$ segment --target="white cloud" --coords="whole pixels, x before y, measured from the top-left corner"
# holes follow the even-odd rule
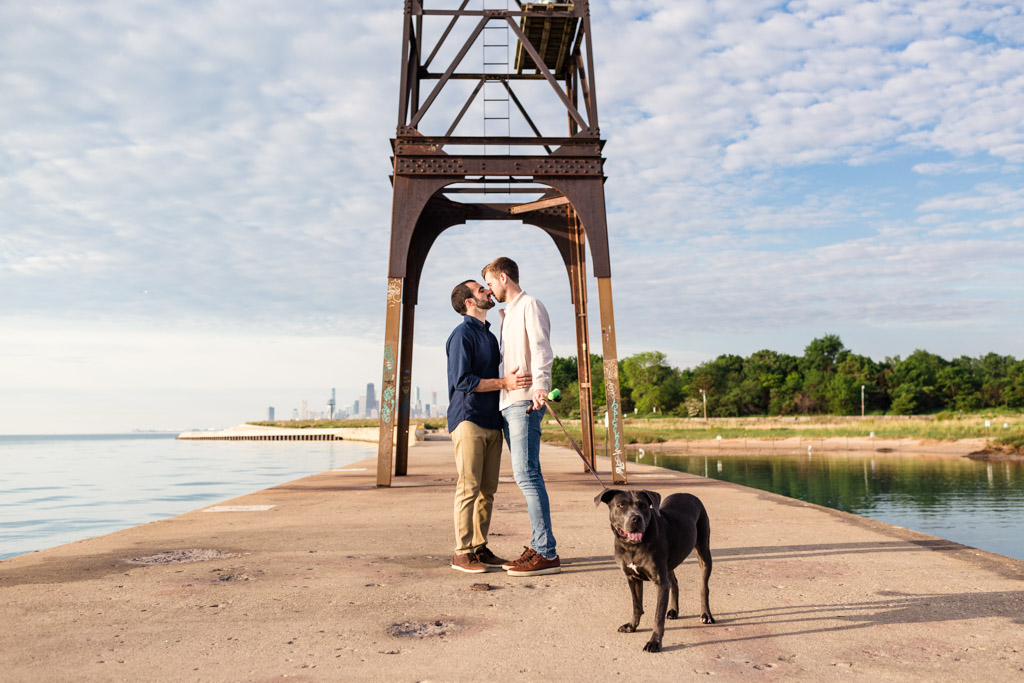
[[[5,201],[4,230],[29,229],[7,271],[38,277],[21,285],[34,293],[13,303],[25,311],[75,302],[81,310],[133,315],[141,312],[117,297],[117,290],[144,288],[166,295],[149,303],[155,316],[202,308],[220,315],[226,309],[252,310],[257,303],[266,316],[309,315],[289,303],[297,292],[318,312],[334,310],[339,292],[352,289],[384,263],[389,200],[386,182],[389,128],[378,112],[393,108],[380,84],[396,59],[382,54],[376,72],[361,65],[359,77],[345,77],[350,65],[392,43],[380,30],[382,18],[398,21],[396,10],[352,12],[346,6],[305,3],[285,9],[272,4],[242,8],[224,2],[201,6],[129,7],[113,4],[55,14],[27,6],[5,8],[7,25],[25,25],[28,31],[3,50],[10,67],[0,143],[12,152],[0,181],[0,195]],[[332,248],[354,257],[347,268],[336,269]]]
[[[933,176],[967,174],[972,174],[995,170],[994,165],[986,165],[975,162],[971,162],[961,160],[946,162],[927,162],[916,164],[911,169],[916,173],[927,176]]]
[[[994,215],[1024,212],[1024,190],[1019,187],[1008,187],[995,183],[985,183],[974,187],[970,193],[958,193],[951,195],[936,197],[924,202],[918,207],[918,211],[929,212],[957,212],[966,211],[990,213]]]
[[[628,122],[642,126],[635,136],[651,141],[639,151],[670,148],[681,160],[696,154],[728,171],[829,162],[864,163],[893,152],[894,143],[967,155],[983,152],[1017,161],[1023,132],[1018,114],[1024,107],[1024,90],[1017,86],[1024,52],[1015,45],[998,46],[974,36],[1020,14],[1018,9],[961,3],[871,3],[836,5],[788,3],[789,12],[772,5],[719,6],[685,22],[656,24],[664,12],[653,12],[654,21],[635,24],[621,32],[605,26],[614,46],[605,59],[602,82],[611,77],[613,93],[624,97],[622,112],[662,112],[675,124],[656,126],[650,119]],[[637,63],[651,70],[651,78],[636,78]],[[718,125],[703,126],[714,115]],[[636,61],[621,58],[635,51]]]

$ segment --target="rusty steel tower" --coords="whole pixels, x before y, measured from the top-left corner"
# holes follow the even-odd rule
[[[574,306],[584,453],[594,463],[593,411],[587,305],[586,247],[589,242],[593,273],[597,280],[613,481],[625,484],[626,474],[603,175],[592,39],[588,1],[533,3],[510,0],[456,0],[405,0],[403,46],[397,129],[393,145],[393,206],[388,273],[386,326],[381,396],[377,486],[389,486],[393,475],[402,476],[407,472],[415,306],[424,262],[433,242],[449,227],[477,220],[515,220],[538,227],[551,237],[565,264]],[[474,102],[483,103],[483,134],[455,135]],[[561,126],[569,125],[565,136],[545,136],[528,110],[527,103]],[[513,119],[525,134],[512,135]]]

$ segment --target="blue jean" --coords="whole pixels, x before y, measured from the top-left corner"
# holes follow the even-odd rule
[[[502,410],[504,436],[510,452],[514,478],[524,495],[532,529],[531,548],[544,558],[551,559],[557,556],[555,539],[552,530],[549,501],[541,470],[539,455],[540,447],[541,424],[545,409],[526,412],[532,401],[518,401]]]

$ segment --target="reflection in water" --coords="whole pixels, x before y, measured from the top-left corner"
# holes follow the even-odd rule
[[[165,518],[319,472],[336,468],[376,455],[376,445],[341,441],[293,441],[271,442],[175,441],[170,435],[120,435],[52,436],[0,436],[0,555],[0,559]]]
[[[971,461],[965,458],[931,458],[859,455],[841,456],[679,456],[648,452],[642,462],[666,468],[732,482],[864,516],[1024,560],[1024,467],[1023,463]]]

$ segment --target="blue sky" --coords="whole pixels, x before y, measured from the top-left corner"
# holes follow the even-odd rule
[[[379,379],[391,198],[389,158],[397,111],[402,3],[307,0],[295,2],[0,2],[0,433],[83,432],[224,427],[260,417],[270,404],[285,416],[304,401],[321,410],[334,387],[345,404]],[[1024,181],[1024,4],[941,0],[918,2],[592,1],[605,170],[619,356],[656,348],[684,368],[727,352],[747,355],[763,347],[798,355],[812,338],[834,332],[853,350],[879,359],[923,348],[948,358],[990,352],[1024,357]],[[414,384],[444,393],[444,340],[458,319],[446,302],[452,286],[501,253],[520,261],[524,288],[548,304],[557,354],[575,351],[567,282],[555,249],[539,231],[513,223],[455,227],[444,234],[428,258],[418,309]],[[562,114],[542,131],[561,135]],[[540,112],[558,110],[538,95]]]

